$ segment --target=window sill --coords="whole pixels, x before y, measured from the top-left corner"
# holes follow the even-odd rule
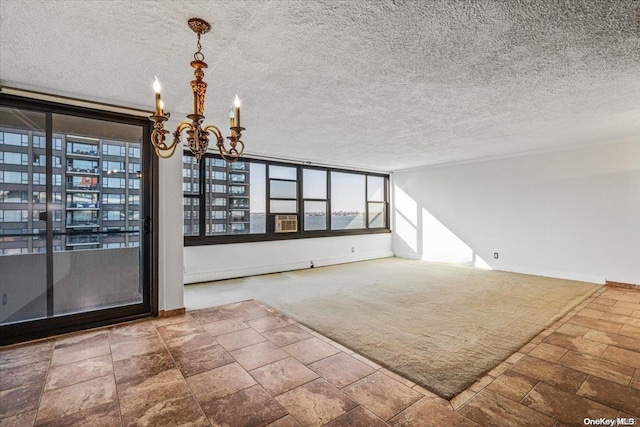
[[[387,228],[380,228],[378,229],[339,230],[333,231],[312,231],[292,233],[268,234],[254,234],[232,235],[210,236],[184,236],[184,247],[211,245],[241,243],[275,241],[314,238],[347,236],[377,234],[384,234],[392,232]]]

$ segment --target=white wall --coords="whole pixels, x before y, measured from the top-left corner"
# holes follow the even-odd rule
[[[391,233],[360,235],[247,243],[201,246],[184,248],[184,283],[193,283],[285,271],[319,266],[393,256]]]
[[[401,171],[394,173],[394,222],[393,248],[397,256],[482,266],[486,264],[495,269],[602,283],[606,280],[640,284],[640,140],[533,155],[472,163]],[[494,259],[493,252],[499,252],[499,259]]]
[[[159,310],[170,310],[184,307],[183,270],[183,241],[182,170],[182,157],[179,150],[175,155],[167,159],[159,159],[159,220],[154,225],[159,233],[158,274],[159,302]],[[169,121],[168,129],[174,129],[176,125]]]
[[[327,265],[393,256],[391,233],[288,240],[279,241],[184,247],[183,243],[182,168],[182,157],[178,153],[168,159],[159,159],[159,254],[158,258],[159,290],[159,310],[170,310],[184,307],[184,283],[192,283],[276,272]]]

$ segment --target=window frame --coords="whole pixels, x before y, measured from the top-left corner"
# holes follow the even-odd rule
[[[240,243],[257,242],[356,235],[391,233],[390,220],[390,174],[304,164],[275,160],[267,160],[243,156],[242,161],[250,163],[265,165],[265,212],[266,224],[264,233],[242,234],[206,235],[205,218],[206,185],[204,169],[204,158],[222,159],[219,155],[212,153],[206,153],[199,162],[200,171],[199,180],[199,194],[191,196],[199,199],[200,216],[199,221],[199,235],[184,235],[184,247]],[[365,213],[365,227],[360,229],[331,230],[331,172],[336,172],[363,175],[365,179]],[[270,190],[269,165],[296,168],[297,180],[296,216],[298,217],[298,231],[289,233],[275,233],[270,220],[273,215],[270,210]],[[304,180],[303,173],[304,169],[312,169],[326,171],[327,189],[327,229],[304,231],[304,202],[316,200],[303,198]],[[384,178],[385,227],[370,228],[368,222],[369,212],[367,191],[368,175]],[[194,157],[189,150],[184,150],[182,155]],[[227,191],[227,200],[229,195]]]
[[[102,326],[157,315],[158,311],[158,233],[153,230],[153,224],[157,219],[159,210],[157,185],[159,173],[158,160],[149,141],[152,129],[152,125],[146,117],[94,108],[62,104],[58,102],[33,99],[0,92],[0,106],[42,113],[45,117],[45,131],[46,153],[48,158],[54,158],[62,148],[62,139],[53,136],[53,116],[57,114],[139,126],[142,130],[141,158],[145,165],[141,210],[146,215],[139,241],[144,243],[144,251],[140,254],[142,303],[122,305],[84,312],[68,313],[64,315],[35,319],[23,322],[0,325],[0,346],[13,343]],[[45,192],[52,195],[51,200],[41,201],[53,214],[47,220],[49,226],[45,229],[38,229],[39,233],[46,232],[47,246],[40,247],[47,257],[47,287],[53,282],[53,271],[50,267],[53,261],[53,253],[63,251],[64,237],[56,234],[63,232],[64,227],[54,221],[57,209],[63,209],[62,191],[57,190],[49,180]],[[48,162],[46,168],[47,175],[54,174],[56,166]],[[29,235],[29,229],[22,229],[22,234]],[[27,191],[38,192],[44,191],[34,188]],[[34,165],[28,165],[30,174]]]

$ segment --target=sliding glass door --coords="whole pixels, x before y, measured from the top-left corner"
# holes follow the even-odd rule
[[[154,211],[151,187],[155,162],[143,143],[148,136],[149,127],[147,119],[31,102],[2,96],[0,107],[0,343],[12,342],[149,315],[155,311],[152,219]]]

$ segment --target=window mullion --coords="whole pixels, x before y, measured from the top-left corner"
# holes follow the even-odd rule
[[[365,189],[364,187],[365,195],[364,193],[365,199],[365,216],[364,220],[365,224],[365,229],[369,229],[369,204],[368,187],[369,175],[365,175]]]
[[[297,233],[302,233],[304,229],[304,212],[303,189],[303,171],[302,166],[298,165],[297,169],[297,199],[296,203],[298,222],[298,228]]]
[[[326,227],[327,232],[332,230],[331,225],[331,217],[332,213],[331,206],[331,197],[332,199],[331,190],[331,177],[332,171],[327,170],[326,179],[326,188],[327,204]]]
[[[207,207],[205,203],[206,199],[206,181],[205,183],[206,158],[208,157],[204,156],[198,164],[197,162],[199,174],[198,180],[199,184],[199,227],[199,231],[198,235],[202,237],[206,235],[206,211]]]

